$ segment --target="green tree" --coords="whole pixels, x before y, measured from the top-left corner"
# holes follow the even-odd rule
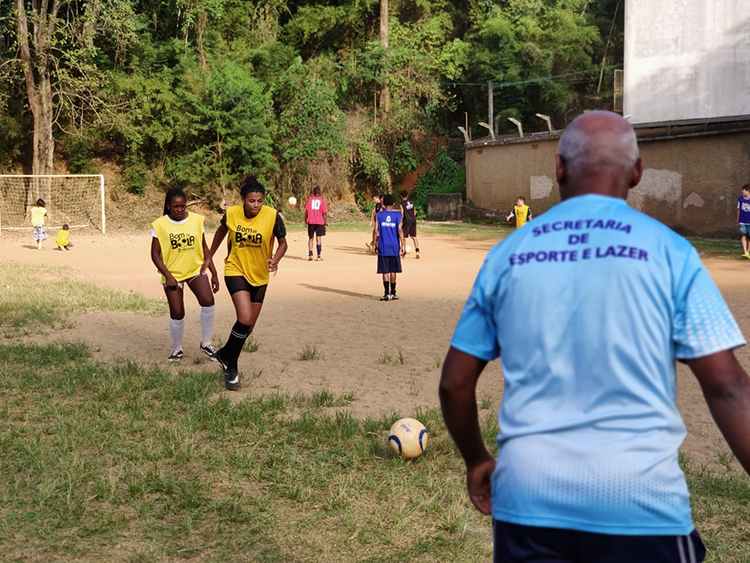
[[[236,184],[249,173],[262,177],[277,169],[272,157],[271,98],[268,88],[252,76],[252,68],[227,58],[208,59],[211,71],[206,73],[196,66],[186,73],[177,92],[182,113],[178,126],[178,140],[182,154],[173,158],[167,168],[167,176],[181,185],[190,185],[195,193],[204,193],[217,186],[224,192],[229,184]]]

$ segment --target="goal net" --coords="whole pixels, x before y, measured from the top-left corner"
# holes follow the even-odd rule
[[[0,230],[12,230],[31,229],[31,208],[35,206],[38,199],[43,199],[47,210],[47,227],[58,228],[67,223],[71,228],[94,227],[105,233],[104,180],[102,175],[0,175]]]

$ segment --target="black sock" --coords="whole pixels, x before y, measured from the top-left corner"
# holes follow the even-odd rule
[[[318,244],[317,246],[316,244],[317,255],[320,256],[322,252],[322,244]]]
[[[226,361],[227,365],[230,369],[237,369],[237,361],[243,346],[253,328],[238,321],[234,325],[226,343],[220,351],[222,358]]]
[[[383,283],[385,295],[388,295],[389,293],[389,283],[388,281],[384,281]]]
[[[419,253],[419,248],[418,247],[415,249],[416,253]]]
[[[313,256],[313,251],[311,250],[309,250],[309,256]]]
[[[396,282],[391,282],[391,294],[394,295],[396,294]]]

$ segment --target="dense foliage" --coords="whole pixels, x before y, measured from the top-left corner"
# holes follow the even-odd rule
[[[434,161],[442,137],[457,136],[466,114],[476,137],[484,134],[477,124],[488,119],[487,82],[495,82],[494,106],[500,132],[513,132],[507,117],[520,118],[529,130],[545,129],[535,113],[550,114],[558,127],[585,107],[611,107],[611,68],[621,56],[621,27],[618,23],[604,57],[617,0],[390,0],[388,47],[379,42],[379,0],[173,0],[49,0],[47,18],[51,23],[49,52],[32,40],[31,56],[49,66],[52,89],[54,150],[71,171],[92,171],[95,156],[122,165],[122,186],[138,193],[148,185],[184,187],[196,197],[220,197],[250,172],[275,185],[280,193],[298,194],[317,184],[339,196],[353,189],[366,193],[394,189],[405,172]],[[29,108],[28,77],[24,80],[18,13],[11,2],[0,3],[0,171],[30,169],[34,120]],[[26,2],[31,30],[39,5]],[[389,90],[389,108],[382,110],[383,86]],[[599,94],[599,69],[605,65],[604,86]],[[425,177],[420,186],[435,185]]]

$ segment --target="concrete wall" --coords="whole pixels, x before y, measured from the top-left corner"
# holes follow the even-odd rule
[[[639,138],[640,154],[644,158],[645,170],[642,183],[630,192],[628,204],[652,216],[681,232],[706,236],[732,236],[736,230],[736,200],[741,185],[750,182],[750,130],[668,138]],[[554,156],[557,146],[557,138],[548,138],[503,144],[475,144],[466,148],[467,196],[476,206],[494,209],[510,209],[519,195],[524,195],[535,217],[560,201],[554,174]]]
[[[428,194],[427,199],[427,206],[426,219],[433,221],[460,221],[462,218],[462,198],[461,194],[456,193],[452,194]]]
[[[750,113],[750,0],[626,0],[625,5],[625,28],[623,113],[631,116],[631,123],[645,123],[688,119],[746,115]]]

